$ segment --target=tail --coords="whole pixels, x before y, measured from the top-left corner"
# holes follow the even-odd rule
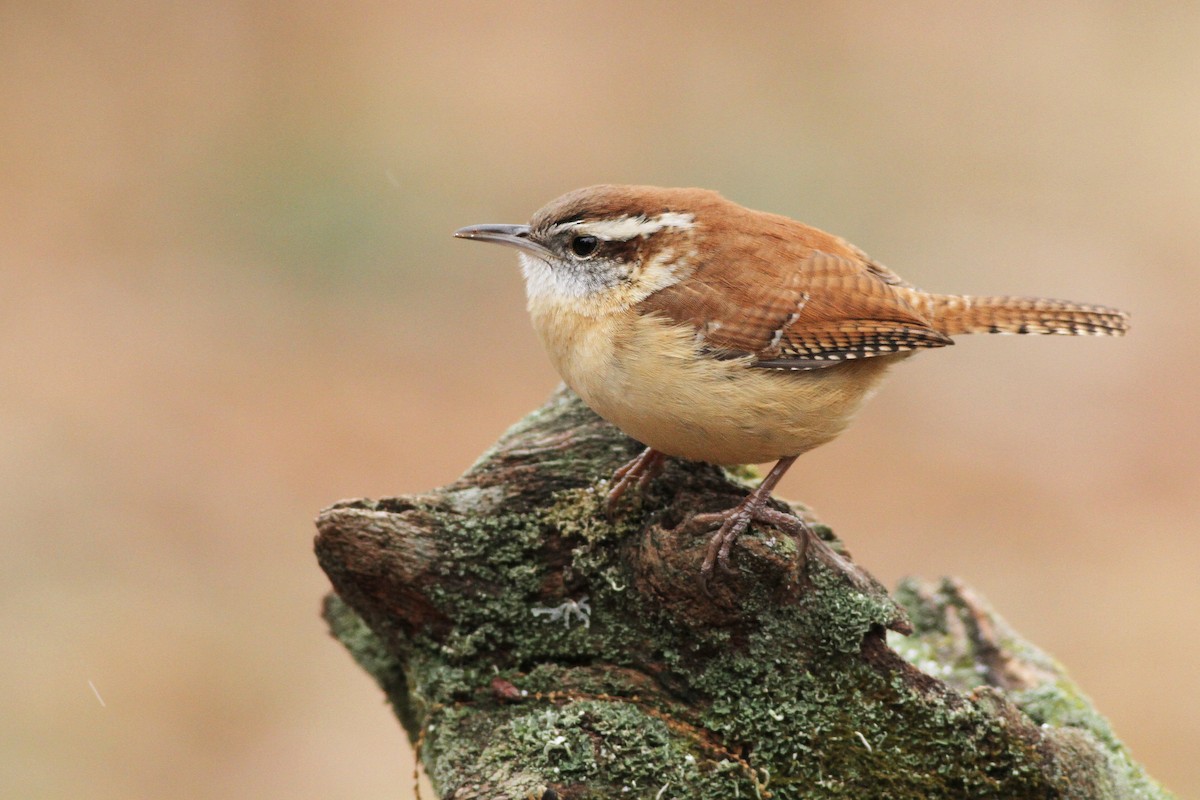
[[[935,329],[948,336],[976,333],[1096,335],[1121,336],[1129,329],[1129,315],[1125,312],[1110,308],[1049,299],[998,296],[982,297],[920,293],[910,301],[930,319]]]

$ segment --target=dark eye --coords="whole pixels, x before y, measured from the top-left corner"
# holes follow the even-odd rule
[[[587,258],[595,254],[600,245],[600,241],[597,237],[589,235],[580,235],[572,238],[569,246],[573,254],[580,258]]]

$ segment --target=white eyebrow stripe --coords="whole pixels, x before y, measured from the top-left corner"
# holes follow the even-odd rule
[[[597,220],[576,223],[573,227],[579,233],[610,241],[628,241],[639,236],[649,236],[665,228],[689,229],[694,226],[694,215],[689,213],[667,212],[653,218],[646,218],[642,216],[627,216],[610,220]]]

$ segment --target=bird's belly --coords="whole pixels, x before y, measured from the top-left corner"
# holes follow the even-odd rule
[[[636,377],[625,384],[627,390],[619,397],[601,394],[592,398],[593,409],[632,437],[668,455],[721,464],[760,463],[803,453],[838,436],[856,413],[874,383],[848,382],[828,373],[840,367],[814,372],[787,373],[750,368],[742,362],[706,360],[702,363],[676,370],[669,364],[657,364],[652,382]],[[635,372],[644,365],[634,364]]]
[[[721,464],[761,463],[799,454],[831,440],[842,431],[878,382],[892,358],[878,357],[811,371],[787,372],[749,367],[745,359],[721,360],[697,354],[690,331],[652,317],[637,317],[623,325],[605,321],[583,331],[576,329],[571,342],[546,342],[561,376],[593,410],[633,438],[668,455]]]

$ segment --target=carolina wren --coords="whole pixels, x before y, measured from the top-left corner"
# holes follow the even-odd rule
[[[1108,308],[1047,299],[933,294],[916,288],[845,240],[785,217],[747,209],[705,189],[599,185],[570,192],[538,210],[528,225],[475,225],[455,231],[457,237],[518,247],[532,322],[561,378],[597,413],[648,448],[616,473],[609,494],[610,507],[631,485],[644,485],[670,456],[725,465],[777,461],[760,485],[732,510],[694,517],[701,524],[717,525],[700,572],[706,582],[717,564],[727,571],[730,546],[753,520],[804,533],[802,522],[767,505],[772,489],[799,455],[838,436],[892,365],[920,350],[950,345],[955,334],[986,333],[1121,335],[1128,329],[1127,314]]]

